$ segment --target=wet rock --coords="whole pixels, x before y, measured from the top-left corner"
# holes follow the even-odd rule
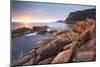
[[[22,65],[28,61],[33,57],[31,56],[33,55],[29,54],[27,55],[22,58],[15,61],[12,65],[13,66],[17,66]]]
[[[34,60],[32,57],[29,61],[21,65],[32,65]]]
[[[32,30],[34,32],[38,32],[40,34],[47,32],[46,30],[50,27],[47,26],[34,26]]]
[[[38,64],[39,60],[40,60],[40,56],[39,55],[35,57],[33,57],[28,61],[22,64],[23,65],[34,65]]]
[[[26,54],[22,57],[21,57],[15,61],[12,65],[13,66],[19,66],[25,64],[25,65],[28,64],[26,65],[32,64],[36,64],[39,59],[38,60],[38,55],[36,53],[34,49],[32,50]]]
[[[15,37],[22,36],[22,35],[30,33],[32,30],[30,28],[24,27],[19,28],[14,30],[12,30],[12,37]]]

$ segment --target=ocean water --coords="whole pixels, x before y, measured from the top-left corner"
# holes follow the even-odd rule
[[[37,42],[43,39],[47,38],[49,35],[49,34],[44,35],[40,34],[42,35],[38,34],[34,35],[27,35],[29,34],[19,37],[13,38],[12,39],[12,59],[17,59],[17,58],[22,56],[27,52],[29,51],[36,46],[36,42]],[[45,37],[46,38],[44,38],[44,37]]]
[[[12,38],[11,42],[12,50],[12,60],[17,59],[17,58],[22,56],[27,52],[29,51],[36,46],[36,42],[40,41],[40,40],[48,38],[48,37],[53,34],[48,33],[50,34],[44,34],[46,35],[42,34],[31,33],[26,35],[20,36],[21,37]],[[46,25],[50,27],[52,29],[56,29],[58,31],[62,31],[66,29],[70,29],[72,26],[73,25],[69,25],[64,23],[45,23],[43,24],[30,24],[29,27],[32,27],[33,25],[38,26],[42,26]],[[22,25],[24,24],[13,23],[15,24],[11,24],[11,29],[16,29],[24,26]]]
[[[32,28],[34,26],[49,26],[51,28],[55,29],[59,31],[63,30],[67,28],[69,29],[71,29],[69,28],[73,26],[70,24],[66,24],[63,22],[60,23],[59,21],[59,23],[55,22],[53,23],[30,23],[26,25],[27,27]],[[23,27],[25,24],[16,22],[12,22],[11,25],[11,30],[12,30]]]

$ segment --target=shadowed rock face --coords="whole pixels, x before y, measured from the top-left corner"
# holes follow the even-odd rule
[[[78,43],[79,42],[75,41],[71,43],[70,44],[65,46],[64,49],[65,50],[59,53],[58,54],[51,63],[55,64],[56,63],[65,63],[69,62],[70,59],[72,54],[73,54],[74,50],[74,47],[75,49]]]
[[[79,35],[77,33],[73,32],[69,32],[67,33],[67,32],[60,35],[56,36],[55,37],[55,38],[48,43],[46,45],[42,46],[36,50],[37,54],[41,56],[42,58],[40,59],[43,59],[54,56],[55,55],[59,52],[63,50],[63,47],[67,44],[71,42],[79,39]],[[49,53],[48,54],[48,52],[49,52]]]
[[[45,59],[39,62],[38,64],[42,65],[45,64],[50,64],[51,62],[54,58],[55,57],[52,57]]]
[[[78,62],[87,62],[88,60],[88,62],[93,60],[95,55],[95,52],[93,51],[84,51],[82,52],[78,52],[74,60],[75,63],[75,61]]]
[[[81,46],[80,47],[77,51],[76,49],[76,54],[74,56],[72,60],[74,62],[84,62],[89,61],[87,62],[97,60],[95,59],[96,53],[96,47],[95,38],[91,40],[85,44],[84,44]]]
[[[48,32],[46,30],[50,27],[46,26],[33,26],[32,31],[33,32],[43,33]]]
[[[12,30],[12,37],[16,37],[21,36],[27,33],[30,33],[31,31],[31,29],[26,27],[21,27],[23,28],[19,28],[15,30]]]
[[[87,10],[81,11],[71,12],[68,17],[65,21],[66,23],[73,24],[77,22],[78,21],[83,21],[87,19],[94,19],[95,21],[96,17],[96,9],[89,9]]]

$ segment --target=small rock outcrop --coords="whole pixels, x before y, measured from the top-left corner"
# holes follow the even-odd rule
[[[12,37],[16,37],[21,36],[25,34],[27,34],[31,32],[31,29],[26,27],[22,27],[14,30],[12,30]]]
[[[50,27],[46,26],[33,26],[32,30],[33,32],[44,33],[48,31],[46,30]]]

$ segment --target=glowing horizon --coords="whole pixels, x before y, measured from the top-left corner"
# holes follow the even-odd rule
[[[18,23],[22,22],[23,24],[23,22],[27,23],[31,23],[35,22],[44,23],[42,22],[47,23],[52,22],[56,22],[56,20],[23,20],[25,21],[21,20],[14,20],[11,22],[18,22]]]
[[[88,9],[95,8],[95,6],[91,6],[79,5],[65,4],[67,5],[63,4],[60,4],[46,3],[31,2],[30,1],[26,2],[27,1],[12,1],[12,5],[11,9],[12,7],[11,11],[12,11],[11,17],[11,21],[14,22],[21,22],[26,24],[36,22],[42,23],[43,21],[43,23],[54,22],[59,20],[63,20],[63,21],[67,18],[70,13],[71,12],[75,12],[75,11]]]
[[[49,16],[44,16],[38,13],[39,14],[34,14],[30,12],[20,11],[22,12],[18,12],[16,15],[16,13],[12,14],[12,22],[30,22],[28,23],[37,22],[41,22],[39,23],[44,22],[53,22],[59,20],[59,18],[57,19],[58,18],[53,18]],[[43,12],[41,13],[45,15]],[[39,11],[38,10],[38,12],[39,12]]]

